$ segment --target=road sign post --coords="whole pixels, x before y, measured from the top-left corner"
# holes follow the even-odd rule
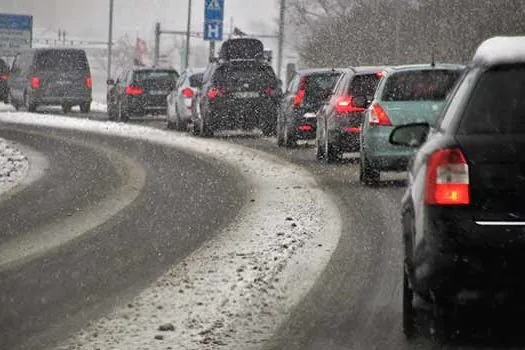
[[[13,57],[21,49],[31,47],[32,43],[33,17],[31,16],[20,15],[0,14],[0,56]]]
[[[210,42],[210,62],[214,56],[215,52],[215,41],[223,41],[223,31],[224,9],[224,0],[204,0],[204,19],[204,40]]]

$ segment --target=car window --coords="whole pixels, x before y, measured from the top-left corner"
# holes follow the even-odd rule
[[[482,74],[472,92],[471,97],[464,111],[462,120],[460,124],[459,133],[466,134],[492,134],[496,133],[513,134],[525,134],[525,65],[506,65],[494,68]]]
[[[177,89],[184,85],[185,81],[187,77],[187,72],[184,72],[178,79],[176,85],[176,87]]]
[[[445,99],[453,87],[461,74],[461,70],[451,70],[437,69],[435,70],[404,71],[394,73],[388,77],[383,91],[382,100],[387,101],[440,101]]]
[[[225,65],[218,68],[215,73],[213,79],[213,83],[223,86],[240,86],[241,84],[254,83],[259,86],[274,86],[278,83],[272,68],[266,65],[252,65],[236,64],[234,65]]]
[[[46,51],[37,52],[36,59],[36,69],[39,70],[60,71],[64,72],[75,71],[84,72],[90,69],[89,68],[87,58],[84,52],[79,50],[44,50]]]
[[[380,80],[377,74],[373,73],[374,74],[366,74],[356,75],[352,81],[349,88],[348,94],[352,96],[365,96],[368,100],[372,100],[374,96],[377,86]]]
[[[301,77],[301,75],[299,74],[295,74],[292,80],[291,80],[287,91],[293,94],[296,94],[298,91],[300,83]]]
[[[154,80],[162,80],[166,81],[167,80],[176,81],[179,77],[178,73],[173,70],[141,70],[139,71],[135,71],[133,75],[133,80],[137,81]]]
[[[341,74],[342,73],[336,72],[333,73],[311,74],[306,77],[306,96],[326,96],[331,94]]]
[[[9,70],[8,67],[7,63],[2,59],[0,59],[0,74],[7,72]]]
[[[203,77],[203,73],[194,73],[196,74],[192,74],[189,78],[189,81],[190,87],[197,88],[201,86],[202,84]]]

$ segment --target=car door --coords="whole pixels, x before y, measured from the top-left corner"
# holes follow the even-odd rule
[[[348,90],[351,82],[355,74],[352,72],[345,72],[342,76],[340,80],[334,90],[334,92],[325,106],[325,113],[323,114],[325,118],[324,123],[324,128],[323,141],[327,137],[329,133],[339,130],[339,121],[335,118],[338,118],[337,114],[335,110],[336,102],[340,97],[346,96]]]

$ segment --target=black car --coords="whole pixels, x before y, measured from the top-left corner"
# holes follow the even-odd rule
[[[8,102],[8,95],[9,91],[8,86],[9,71],[9,67],[6,62],[2,59],[0,59],[0,101],[2,101],[7,104]]]
[[[278,105],[281,96],[280,83],[273,69],[260,52],[262,47],[257,40],[245,41],[242,45],[233,45],[230,39],[227,43],[228,50],[221,50],[221,58],[209,65],[204,74],[202,88],[199,94],[193,122],[193,132],[203,136],[212,135],[215,131],[236,129],[249,130],[259,127],[266,136],[275,133],[276,118]],[[250,49],[252,44],[257,48]]]
[[[166,114],[167,110],[167,97],[174,88],[179,77],[178,73],[175,69],[169,68],[148,68],[142,67],[125,71],[118,77],[116,81],[112,79],[108,80],[107,109],[110,120],[115,120],[126,121],[131,117],[139,117],[151,114],[151,115]]]
[[[23,106],[29,111],[35,111],[39,105],[57,105],[62,106],[64,113],[69,112],[73,106],[78,105],[83,113],[88,113],[91,107],[93,82],[87,57],[85,51],[80,49],[52,48],[40,48],[36,49],[26,49],[17,54],[13,62],[9,75],[8,83],[11,103],[16,109]]]
[[[480,45],[471,64],[456,86],[434,129],[423,123],[399,126],[390,134],[390,142],[396,145],[417,147],[422,145],[411,162],[408,188],[402,203],[402,218],[404,249],[403,292],[403,328],[407,337],[414,334],[420,309],[414,303],[415,296],[433,306],[437,330],[443,331],[444,321],[456,315],[452,312],[464,304],[479,309],[486,306],[523,306],[523,293],[525,289],[525,144],[525,72],[524,37],[501,37],[490,39]]]
[[[327,162],[333,162],[342,158],[344,152],[359,152],[361,127],[366,110],[372,101],[381,76],[385,67],[352,67],[344,70],[334,90],[329,102],[324,105],[319,112],[317,118],[316,147],[316,155],[318,160],[323,160]]]
[[[279,146],[291,147],[295,146],[297,140],[302,140],[315,139],[317,124],[316,117],[317,113],[321,107],[328,99],[342,72],[340,69],[306,69],[302,70],[298,70],[294,75],[283,97],[278,115],[277,128],[277,142]]]

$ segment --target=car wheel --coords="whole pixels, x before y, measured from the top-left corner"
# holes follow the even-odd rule
[[[324,159],[324,150],[321,144],[320,140],[316,140],[316,159],[320,161]]]
[[[213,136],[213,130],[210,129],[206,122],[204,117],[200,113],[200,118],[198,122],[198,126],[199,130],[198,131],[198,135],[202,137],[209,137]]]
[[[117,120],[121,122],[127,122],[129,119],[129,112],[126,110],[127,108],[123,106],[121,101],[118,102],[117,115]]]
[[[276,131],[276,127],[272,121],[273,118],[271,117],[265,116],[261,124],[261,130],[264,136],[268,136],[267,137],[275,135]]]
[[[360,157],[360,182],[367,185],[374,185],[380,182],[380,171],[376,168],[371,165],[365,156],[364,152],[361,152]]]
[[[406,338],[409,339],[413,338],[416,334],[416,311],[413,304],[414,300],[414,295],[413,291],[410,286],[408,275],[405,268],[403,268],[403,302],[402,306],[403,310],[403,317],[402,322],[403,332]]]
[[[86,114],[90,113],[91,108],[91,104],[90,102],[86,102],[81,104],[80,105],[80,109],[81,113]]]
[[[24,95],[24,106],[25,106],[27,111],[30,112],[35,112],[37,107],[37,105],[31,101],[31,99],[26,92]]]
[[[171,121],[168,119],[167,118],[167,123],[166,125],[168,130],[174,130],[175,128],[175,124]]]
[[[64,114],[70,113],[72,109],[72,105],[68,104],[62,104],[62,110]]]
[[[176,120],[174,127],[175,125],[175,130],[182,132],[187,131],[187,122],[179,119],[177,115],[176,117],[175,116]]]
[[[285,124],[284,128],[284,147],[291,148],[293,148],[297,146],[297,141],[295,135],[289,129]]]
[[[323,158],[326,163],[333,163],[341,159],[342,155],[338,147],[329,142],[328,137],[329,136],[325,135],[325,142],[323,152]]]

